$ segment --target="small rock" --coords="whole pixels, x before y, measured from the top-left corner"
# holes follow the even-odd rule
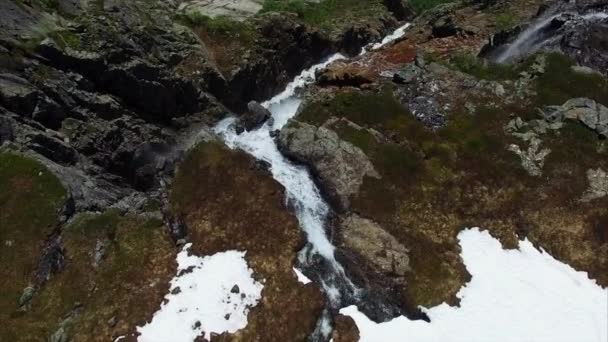
[[[35,287],[27,286],[23,291],[21,296],[19,300],[19,306],[24,306],[30,303],[36,291]]]
[[[230,292],[236,294],[240,293],[240,289],[238,285],[234,285],[231,290]]]
[[[114,316],[110,318],[107,322],[107,324],[111,327],[117,326],[116,325],[117,321],[116,316]]]

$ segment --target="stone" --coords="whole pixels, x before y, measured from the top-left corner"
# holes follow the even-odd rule
[[[453,18],[448,16],[449,17],[441,17],[434,22],[432,26],[432,33],[433,37],[438,38],[443,38],[453,36],[459,33],[462,30],[454,23]]]
[[[231,289],[230,293],[231,291],[231,293],[236,294],[240,293],[240,289],[238,285],[235,284]]]
[[[600,168],[594,169],[587,170],[587,178],[589,187],[583,195],[581,199],[582,202],[589,202],[597,199],[602,198],[608,195],[608,173]]]
[[[360,65],[352,63],[346,63],[338,61],[331,64],[327,67],[317,73],[317,83],[321,86],[333,86],[346,87],[344,86],[360,87],[366,84],[372,83],[375,77],[374,73],[370,69]]]
[[[280,149],[290,157],[309,165],[319,180],[323,189],[337,206],[342,209],[348,208],[350,196],[357,193],[365,177],[381,178],[369,159],[361,149],[339,138],[335,132],[325,127],[318,127],[308,124],[291,120],[281,131],[277,141]]]
[[[19,306],[22,307],[28,305],[31,301],[37,290],[33,287],[29,286],[23,290],[22,294],[19,299]]]
[[[551,106],[545,107],[543,114],[546,120],[550,122],[560,122],[566,120],[570,120],[579,121],[592,130],[596,131],[600,136],[608,137],[608,108],[601,104],[593,100],[585,98],[574,98],[569,100],[560,106]]]
[[[522,150],[519,145],[513,144],[509,145],[508,149],[518,155],[521,159],[522,167],[532,176],[537,176],[537,177],[542,175],[542,169],[546,157],[552,151],[546,148],[540,149],[541,140],[534,136],[529,139],[530,143],[527,150]]]
[[[42,133],[36,133],[29,137],[28,147],[49,159],[60,164],[69,165],[75,164],[78,160],[78,154],[74,149],[58,139]]]
[[[244,114],[240,116],[235,128],[239,134],[245,131],[251,131],[256,129],[263,125],[267,121],[271,119],[272,115],[268,109],[264,107],[259,103],[255,101],[250,101],[247,106],[247,110]]]
[[[368,219],[362,218],[355,214],[352,214],[341,221],[339,233],[341,243],[341,247],[357,253],[374,266],[379,272],[396,277],[403,277],[410,270],[409,261],[409,250],[398,241],[378,224]]]

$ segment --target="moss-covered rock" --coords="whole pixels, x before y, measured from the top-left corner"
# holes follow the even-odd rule
[[[84,214],[77,217],[63,229],[62,237],[65,261],[63,270],[38,289],[27,310],[6,309],[1,312],[6,315],[0,336],[4,340],[45,340],[54,335],[77,341],[107,341],[123,335],[133,335],[137,325],[143,325],[157,309],[168,288],[168,283],[175,271],[175,251],[161,221],[129,215],[124,216],[115,210],[100,214]]]
[[[16,311],[19,307],[19,300],[24,288],[36,285],[34,279],[45,241],[50,234],[58,227],[59,212],[66,200],[66,191],[56,177],[43,166],[36,161],[20,155],[4,152],[0,152],[0,302],[0,317],[8,318],[9,313]]]

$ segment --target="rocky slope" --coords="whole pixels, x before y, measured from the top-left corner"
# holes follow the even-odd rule
[[[175,254],[185,241],[195,241],[195,251],[204,254],[227,248],[247,248],[253,270],[267,281],[262,304],[251,315],[248,330],[222,339],[303,340],[311,333],[323,302],[317,287],[299,285],[291,268],[301,243],[299,229],[283,200],[283,192],[265,171],[256,171],[250,158],[215,147],[192,148],[200,142],[212,139],[208,128],[226,115],[256,116],[246,105],[274,94],[298,71],[334,51],[357,52],[360,47],[398,25],[396,17],[379,0],[368,14],[347,10],[344,18],[358,18],[357,22],[330,23],[304,20],[301,16],[272,10],[233,19],[208,17],[204,11],[192,18],[183,10],[201,5],[183,6],[177,1],[31,1],[11,0],[0,3],[0,185],[2,297],[0,304],[0,340],[109,340],[125,335],[134,340],[136,327],[148,321],[159,306],[175,271]],[[229,201],[201,206],[196,196],[217,199],[234,191],[234,199],[245,185],[255,184],[241,210],[254,210],[260,217],[258,227],[277,239],[258,244],[257,231],[245,230],[242,222],[218,221],[230,205]],[[200,183],[198,168],[216,162],[204,179],[212,183],[193,192],[193,184]],[[211,241],[208,229],[234,228],[233,232]],[[224,183],[217,167],[234,172],[233,185]],[[293,302],[293,312],[275,315],[285,302]],[[190,149],[175,182],[172,186],[176,166]],[[228,64],[220,57],[219,50],[235,55]],[[233,220],[251,216],[251,212],[236,211]],[[390,2],[390,9],[398,12],[401,2]],[[272,331],[273,337],[261,338]],[[401,7],[400,20],[406,14]],[[284,225],[273,225],[279,219]]]
[[[380,50],[334,64],[318,74],[317,84],[305,90],[306,100],[297,117],[275,136],[283,154],[308,166],[334,210],[331,231],[339,260],[354,283],[420,318],[417,305],[457,304],[455,294],[469,278],[460,258],[456,236],[463,227],[482,226],[511,248],[523,237],[608,287],[608,160],[605,139],[608,134],[608,88],[604,17],[583,26],[582,16],[607,9],[599,0],[544,6],[536,0],[452,2],[414,16],[410,6],[399,0],[347,1],[340,7],[333,1],[305,1],[303,7],[293,7],[290,1],[78,1],[8,0],[0,4],[0,280],[0,340],[105,341],[122,336],[135,341],[136,327],[146,323],[158,309],[176,269],[175,256],[182,244],[192,241],[194,254],[208,255],[229,249],[247,250],[246,259],[258,280],[266,279],[261,302],[249,314],[247,327],[234,334],[214,335],[211,340],[264,341],[306,341],[325,305],[317,285],[298,283],[292,268],[303,241],[296,219],[284,200],[284,191],[272,178],[265,164],[223,146],[208,128],[229,114],[241,116],[241,130],[252,130],[269,117],[257,103],[276,93],[301,70],[337,51],[356,57],[361,47],[384,36],[407,18],[413,21],[404,38]],[[490,62],[546,11],[569,11],[577,14],[556,16],[543,31],[543,44],[503,65]],[[336,314],[333,341],[356,341],[359,336],[351,319]]]
[[[341,255],[354,279],[379,291],[390,287],[401,304],[412,312],[417,305],[433,306],[445,301],[456,305],[455,294],[469,278],[460,258],[456,235],[463,227],[480,226],[487,229],[507,246],[516,246],[517,239],[527,238],[562,261],[587,272],[603,286],[607,285],[608,247],[605,240],[606,200],[604,190],[606,163],[605,126],[608,122],[608,83],[600,64],[586,63],[589,59],[577,52],[579,65],[566,54],[540,52],[514,64],[492,64],[469,53],[479,52],[492,35],[492,28],[485,25],[495,19],[498,8],[515,11],[521,4],[510,2],[483,10],[469,24],[478,23],[476,30],[457,29],[447,33],[445,26],[463,27],[458,15],[474,8],[451,5],[451,15],[443,7],[418,18],[418,23],[403,40],[378,52],[357,58],[346,64],[336,64],[321,72],[317,86],[309,88],[306,102],[298,116],[281,131],[278,141],[285,154],[310,166],[339,216],[334,228]],[[581,52],[598,48],[578,40]],[[601,68],[594,72],[588,66]]]

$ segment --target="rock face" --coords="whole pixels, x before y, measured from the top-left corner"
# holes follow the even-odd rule
[[[323,189],[337,206],[342,209],[348,208],[350,195],[357,193],[364,177],[380,178],[374,167],[360,148],[340,139],[336,133],[329,129],[295,121],[290,121],[286,127],[281,130],[278,139],[279,147],[286,155],[310,166],[317,177]]]

